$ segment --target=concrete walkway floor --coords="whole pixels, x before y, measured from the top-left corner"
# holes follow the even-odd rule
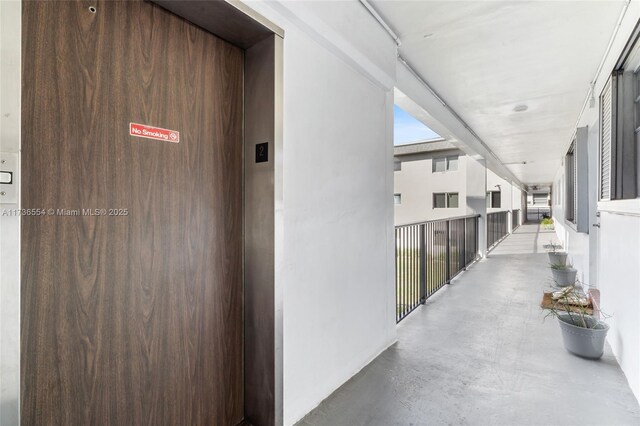
[[[557,321],[552,318],[545,319],[539,305],[543,292],[551,279],[544,247],[554,236],[553,232],[543,232],[535,225],[523,225],[491,252],[488,257],[473,266],[398,324],[398,342],[383,353],[345,384],[302,420],[299,425],[348,426],[435,425],[640,425],[640,408],[609,348],[601,360],[594,361],[578,358],[565,351]]]

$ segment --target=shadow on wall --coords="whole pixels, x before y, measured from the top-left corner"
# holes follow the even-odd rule
[[[4,426],[17,426],[20,424],[18,419],[19,407],[19,401],[16,399],[8,399],[0,402],[0,424]]]
[[[478,214],[486,212],[486,196],[471,196],[467,195],[466,200],[468,209],[471,209],[472,211],[467,213],[471,214],[475,213]]]

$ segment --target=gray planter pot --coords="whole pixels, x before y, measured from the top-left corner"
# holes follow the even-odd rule
[[[553,279],[556,285],[560,287],[564,287],[571,286],[575,285],[576,280],[577,270],[573,268],[561,269],[555,269],[551,268]]]
[[[567,252],[548,252],[549,260],[551,264],[555,264],[566,265],[567,256]]]
[[[574,324],[579,322],[578,313],[571,316],[568,314],[559,314],[558,320],[562,331],[563,341],[565,348],[570,352],[581,357],[592,359],[600,359],[603,354],[605,339],[610,326],[590,316],[584,317],[589,327],[595,326],[595,328],[589,328],[580,327]]]

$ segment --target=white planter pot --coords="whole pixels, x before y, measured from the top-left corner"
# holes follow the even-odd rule
[[[576,281],[577,270],[573,268],[561,269],[555,269],[551,268],[552,273],[554,282],[557,286],[561,287],[574,286]]]
[[[549,260],[552,265],[566,265],[567,256],[567,252],[548,252]]]
[[[586,328],[575,325],[580,323],[578,314],[573,314],[570,316],[567,312],[566,314],[560,314],[558,318],[562,332],[564,347],[570,352],[581,357],[592,359],[598,359],[602,357],[606,335],[609,329],[608,325],[590,316],[585,316],[586,326],[594,328]]]

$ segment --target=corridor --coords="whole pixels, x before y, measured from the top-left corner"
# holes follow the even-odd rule
[[[640,408],[609,348],[599,362],[574,357],[564,350],[557,321],[544,315],[539,306],[543,290],[549,287],[551,278],[544,246],[556,238],[554,232],[539,229],[539,225],[523,225],[498,245],[487,258],[474,265],[412,313],[398,325],[398,342],[384,352],[297,424],[335,426],[360,425],[640,425]]]

